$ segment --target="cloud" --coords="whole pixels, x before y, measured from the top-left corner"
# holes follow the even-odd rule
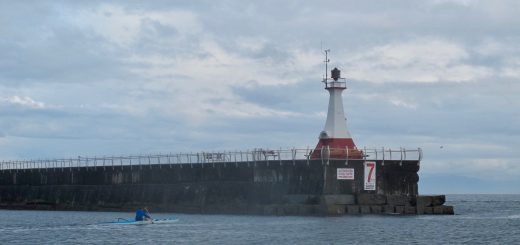
[[[6,104],[14,105],[24,107],[35,109],[41,109],[46,108],[45,103],[36,101],[31,98],[27,96],[9,96],[11,97],[4,98],[0,98],[0,102],[4,102]]]
[[[173,113],[181,114],[196,121],[204,120],[208,117],[225,117],[229,118],[242,117],[263,117],[294,116],[299,114],[257,104],[250,103],[238,94],[234,94],[235,88],[252,88],[268,86],[283,86],[295,84],[301,82],[308,69],[316,65],[317,54],[295,49],[286,51],[286,56],[281,60],[271,56],[248,56],[225,48],[210,37],[200,41],[196,54],[180,54],[172,57],[160,54],[146,55],[135,55],[124,61],[128,66],[128,71],[148,82],[145,86],[154,90],[168,91],[173,96],[168,100],[170,105],[190,105],[177,107]],[[254,44],[257,54],[264,44]],[[250,53],[252,44],[247,43],[246,51]]]
[[[49,2],[0,4],[0,54],[0,126],[3,134],[0,155],[18,158],[24,158],[168,151],[184,151],[265,147],[313,147],[325,122],[328,96],[321,83],[324,66],[320,45],[332,49],[330,67],[339,66],[349,88],[343,93],[349,128],[358,146],[424,148],[425,157],[421,171],[428,173],[456,173],[496,179],[509,167],[509,177],[520,176],[511,162],[520,157],[513,147],[520,144],[520,119],[518,115],[520,86],[518,36],[520,19],[515,11],[516,1],[431,1],[422,2],[394,1],[390,4],[354,1],[298,2],[274,2],[207,1],[203,3],[139,2]]]
[[[458,5],[467,6],[472,5],[470,4],[475,3],[478,1],[472,0],[432,0],[432,3],[435,4],[454,4]]]
[[[500,74],[501,76],[509,78],[520,79],[520,58],[514,57],[516,58],[510,58],[505,61],[506,65],[501,69]]]
[[[473,65],[468,63],[470,56],[469,52],[461,45],[441,39],[429,38],[420,38],[415,40],[388,44],[382,46],[378,46],[346,58],[349,71],[349,76],[354,79],[375,82],[437,82],[441,81],[462,82],[471,81],[484,78],[493,75],[493,70],[485,66]]]
[[[135,9],[131,10],[120,5],[112,4],[101,4],[92,11],[91,9],[80,10],[72,9],[67,9],[71,14],[63,13],[71,23],[75,23],[78,27],[87,31],[91,30],[95,33],[103,37],[110,42],[116,45],[124,47],[133,47],[144,37],[146,41],[146,35],[160,36],[162,42],[165,38],[168,42],[177,41],[179,33],[183,36],[190,35],[201,34],[202,28],[196,15],[190,11],[170,9],[161,11],[147,11]]]
[[[417,107],[417,105],[410,103],[398,98],[393,98],[395,99],[390,99],[390,103],[396,106],[399,106],[411,109],[416,109]]]

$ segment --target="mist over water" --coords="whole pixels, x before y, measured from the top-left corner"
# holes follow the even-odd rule
[[[380,216],[376,215],[331,217],[319,217],[212,215],[199,215],[164,213],[152,213],[153,218],[169,218],[176,217],[180,219],[177,223],[146,225],[125,225],[103,224],[119,218],[132,219],[134,214],[125,212],[32,211],[0,210],[0,244],[150,244],[154,243],[199,244],[336,244],[355,243],[359,244],[390,243],[438,244],[449,243],[489,243],[510,244],[520,241],[520,195],[447,195],[447,204],[455,206],[456,216]]]

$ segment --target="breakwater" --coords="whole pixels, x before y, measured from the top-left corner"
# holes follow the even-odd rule
[[[378,154],[365,155],[364,159],[332,159],[323,154],[321,159],[309,159],[310,153],[301,159],[297,150],[291,150],[286,152],[258,150],[237,154],[206,153],[202,154],[189,154],[184,157],[176,155],[162,155],[141,157],[80,159],[57,160],[46,162],[22,162],[17,165],[11,162],[3,164],[0,173],[0,207],[16,209],[95,210],[129,211],[146,205],[155,211],[167,211],[191,213],[259,214],[276,215],[332,215],[370,213],[429,214],[453,214],[453,207],[444,205],[444,196],[418,196],[420,156],[413,160],[406,158],[407,151],[399,150],[393,160],[384,149]]]

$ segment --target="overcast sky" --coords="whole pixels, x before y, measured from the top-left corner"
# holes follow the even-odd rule
[[[349,130],[358,146],[422,148],[425,156],[420,169],[421,178],[420,191],[428,193],[520,193],[520,1],[434,0],[414,1],[219,1],[0,1],[0,160],[146,153],[249,149],[258,147],[279,148],[315,146],[326,119],[328,95],[320,81],[324,73],[322,47],[331,49],[331,66],[337,66],[348,80],[348,88],[343,95]]]

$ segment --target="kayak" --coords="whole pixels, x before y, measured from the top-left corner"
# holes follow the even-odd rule
[[[129,219],[118,218],[117,220],[112,222],[108,222],[108,224],[112,224],[129,225],[138,225],[157,224],[164,224],[177,222],[179,220],[176,218],[156,219],[149,220],[137,221],[132,219],[128,220]]]

